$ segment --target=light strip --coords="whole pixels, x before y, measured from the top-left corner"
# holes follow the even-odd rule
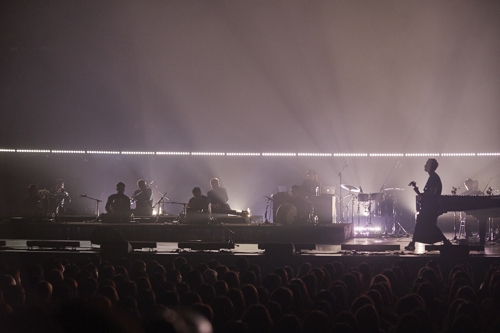
[[[156,155],[190,155],[190,152],[156,152]]]
[[[299,153],[296,155],[301,156],[323,157],[330,157],[333,155],[330,153]]]
[[[404,156],[404,154],[400,153],[376,153],[372,154],[369,154],[369,156],[378,157],[389,157]]]
[[[128,155],[153,155],[156,153],[152,152],[141,152],[127,151],[123,151],[125,152],[121,152],[121,154]]]
[[[364,153],[334,153],[333,156],[336,157],[365,157],[369,155],[365,153]]]
[[[296,153],[262,153],[262,156],[296,156]]]
[[[59,153],[76,154],[84,154],[87,152],[83,151],[79,151],[67,150],[53,150],[50,152],[55,153]]]
[[[16,150],[14,149],[0,149],[0,152],[16,152]]]
[[[227,156],[259,156],[262,154],[258,153],[226,153]]]
[[[18,149],[17,152],[26,153],[50,153],[50,150],[38,150],[22,149]]]
[[[118,151],[87,151],[88,154],[120,154],[120,152]]]
[[[477,156],[500,156],[500,153],[478,153]]]
[[[193,152],[190,154],[197,156],[223,156],[226,154],[223,152]]]
[[[474,156],[477,154],[473,153],[445,153],[441,154],[441,156]]]
[[[412,157],[427,157],[438,156],[441,154],[437,153],[406,153],[405,156]]]

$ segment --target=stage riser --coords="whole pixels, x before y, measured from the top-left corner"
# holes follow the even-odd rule
[[[353,236],[353,224],[337,224],[313,226],[236,225],[212,226],[144,224],[105,224],[118,230],[127,241],[180,242],[193,240],[210,241],[225,241],[231,239],[236,243],[250,244],[261,243],[303,243],[326,244],[340,244]],[[11,239],[58,240],[90,240],[94,228],[103,224],[91,223],[43,224],[39,223],[9,223],[0,225],[0,238]]]

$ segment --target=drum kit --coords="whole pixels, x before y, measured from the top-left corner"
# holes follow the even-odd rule
[[[360,221],[361,215],[366,215],[367,220],[366,221],[365,229],[373,230],[372,218],[375,217],[385,218],[385,230],[384,235],[392,234],[396,234],[396,225],[400,226],[398,231],[404,235],[407,233],[398,221],[398,214],[402,214],[399,208],[397,197],[397,193],[405,189],[395,187],[389,188],[382,188],[381,192],[367,193],[363,193],[362,188],[346,184],[341,184],[341,187],[349,193],[347,196],[349,200],[346,206],[342,208],[341,214],[344,214],[344,209],[347,210],[347,222],[349,222],[349,203],[351,207],[351,222],[354,222],[354,210],[355,202],[357,202],[357,213],[358,217],[357,226],[360,227]],[[365,214],[360,214],[362,209]]]

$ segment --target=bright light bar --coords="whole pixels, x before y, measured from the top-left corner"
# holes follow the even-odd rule
[[[223,152],[192,152],[191,154],[196,156],[223,156],[226,154]]]
[[[404,156],[404,154],[398,153],[376,153],[372,154],[369,154],[369,156],[376,157],[389,157]]]
[[[14,149],[0,149],[0,152],[16,152],[16,150]]]
[[[369,155],[365,153],[364,153],[334,153],[333,156],[336,157],[365,157]]]
[[[438,156],[441,154],[437,153],[406,153],[405,156],[414,157],[427,157]]]
[[[88,154],[120,154],[120,152],[116,151],[87,151]]]
[[[445,153],[441,154],[441,156],[474,156],[477,154],[473,153]]]
[[[50,153],[50,150],[38,150],[22,149],[18,149],[17,152],[26,153]]]
[[[50,152],[55,153],[59,153],[76,154],[85,154],[85,151],[68,150],[53,150]]]
[[[296,156],[296,153],[262,153],[262,156]]]
[[[190,153],[188,152],[156,152],[156,155],[190,155]]]
[[[154,155],[154,152],[141,152],[127,151],[123,151],[125,152],[121,152],[121,154],[128,155]]]
[[[258,153],[226,153],[227,156],[259,156],[262,154]]]
[[[500,156],[500,153],[478,153],[477,156]]]
[[[300,156],[304,156],[323,157],[330,157],[333,155],[330,153],[299,153],[296,155]]]
[[[355,232],[362,233],[379,232],[381,231],[381,228],[379,227],[355,227],[354,230]]]

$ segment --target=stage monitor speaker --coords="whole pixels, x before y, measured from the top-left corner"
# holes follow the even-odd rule
[[[90,240],[92,244],[96,244],[100,245],[104,243],[117,242],[126,242],[125,238],[121,234],[118,230],[110,226],[95,226],[91,234]]]
[[[267,255],[275,256],[279,257],[288,256],[293,256],[295,253],[295,249],[294,244],[290,243],[261,243],[263,244],[258,244],[258,249],[265,249],[264,254]]]
[[[116,257],[123,256],[131,252],[132,248],[131,244],[127,241],[119,231],[112,227],[108,226],[96,226],[93,230],[90,238],[91,244],[98,244],[102,246],[100,248],[102,257]]]

